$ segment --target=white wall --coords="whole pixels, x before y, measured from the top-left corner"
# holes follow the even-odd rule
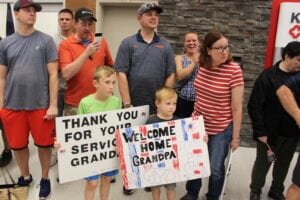
[[[48,34],[52,36],[58,32],[58,12],[38,12],[37,14],[37,18],[35,26],[36,29]]]
[[[6,3],[0,3],[0,12],[2,17],[0,17],[0,37],[4,38],[6,35],[6,19],[7,11],[7,7]]]

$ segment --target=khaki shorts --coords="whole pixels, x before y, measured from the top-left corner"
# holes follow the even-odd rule
[[[74,107],[70,105],[66,104],[64,106],[64,116],[68,116],[77,115],[77,107]]]

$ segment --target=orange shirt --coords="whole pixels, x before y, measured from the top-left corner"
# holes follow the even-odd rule
[[[78,107],[80,100],[84,97],[90,94],[95,92],[96,90],[92,83],[94,70],[98,66],[105,65],[113,67],[113,62],[106,40],[102,37],[101,44],[101,48],[97,52],[93,54],[93,59],[87,59],[83,65],[78,73],[69,80],[67,82],[67,87],[64,99],[65,103],[75,107]],[[86,47],[74,37],[76,36],[74,35],[62,41],[60,44],[58,52],[59,54],[59,64],[61,69],[67,65],[71,63],[77,58],[85,51]],[[95,40],[92,36],[91,41]]]

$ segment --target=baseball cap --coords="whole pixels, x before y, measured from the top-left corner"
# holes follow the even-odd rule
[[[24,8],[29,6],[33,6],[37,12],[41,11],[42,9],[41,5],[38,3],[37,3],[32,0],[19,0],[15,2],[14,6],[14,10],[17,11],[21,9],[22,8]]]
[[[139,8],[137,12],[139,16],[140,15],[141,15],[146,12],[152,10],[156,10],[158,14],[164,11],[163,10],[161,7],[154,3],[146,3],[142,4]]]
[[[79,8],[75,13],[74,19],[77,21],[80,19],[84,20],[88,20],[90,19],[94,21],[97,21],[95,17],[93,15],[92,11],[86,8]]]

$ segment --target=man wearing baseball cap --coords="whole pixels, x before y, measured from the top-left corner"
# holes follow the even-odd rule
[[[96,41],[92,29],[97,20],[94,16],[92,11],[86,8],[79,8],[75,13],[74,18],[75,34],[64,40],[60,43],[58,51],[59,53],[59,66],[61,70],[63,78],[67,81],[67,87],[64,100],[65,106],[64,110],[66,115],[75,115],[81,98],[95,92],[95,88],[92,83],[94,69],[98,66],[113,66],[113,62],[108,45],[105,39],[101,37],[101,41]]]
[[[157,89],[163,86],[173,87],[175,79],[175,74],[176,68],[174,55],[171,45],[164,39],[159,37],[159,35],[155,32],[159,22],[159,14],[163,12],[163,9],[158,5],[154,3],[143,3],[137,11],[137,19],[140,24],[140,30],[135,34],[124,39],[119,47],[114,67],[117,73],[118,84],[124,109],[133,106],[150,105],[150,115],[156,113],[155,98],[155,93]],[[133,193],[133,190],[129,190],[123,187],[123,193],[129,195]]]
[[[164,11],[160,6],[154,3],[143,3],[137,11],[137,19],[139,22],[141,27],[137,34],[131,36],[123,40],[120,44],[116,58],[115,69],[117,73],[120,91],[124,107],[137,106],[149,104],[150,106],[150,114],[156,113],[156,109],[154,97],[155,91],[159,88],[164,85],[172,87],[175,79],[175,62],[172,48],[168,42],[162,38],[159,37],[156,31],[159,21],[159,14]],[[136,55],[133,60],[132,55]]]
[[[81,99],[95,92],[96,89],[92,83],[95,68],[99,66],[113,66],[113,62],[107,42],[103,37],[99,40],[96,39],[92,30],[94,24],[97,20],[90,9],[84,8],[79,8],[75,13],[74,17],[76,33],[61,42],[59,46],[59,66],[61,70],[63,78],[67,81],[67,86],[64,98],[64,112],[65,116],[76,115],[77,113],[77,108]],[[94,199],[99,180],[101,179],[100,189],[101,199],[107,199],[109,192],[109,185],[112,178],[118,171],[113,171],[104,174],[101,176],[94,176],[86,178],[85,199]]]
[[[14,9],[15,11],[19,11],[22,7],[23,8],[31,6],[34,7],[37,12],[41,11],[42,9],[41,5],[38,3],[36,3],[31,0],[18,0],[14,5]]]
[[[48,176],[50,164],[51,148],[54,142],[55,118],[57,114],[58,72],[58,57],[56,47],[52,37],[35,29],[34,27],[36,20],[36,12],[43,10],[41,5],[31,0],[17,0],[14,5],[14,14],[18,24],[18,30],[13,34],[3,39],[0,43],[0,100],[1,117],[8,141],[9,145],[13,151],[21,174],[18,180],[18,185],[30,185],[33,181],[29,168],[29,161],[30,155],[28,147],[28,138],[30,133],[38,150],[41,168],[41,175],[39,197],[41,199],[46,199],[51,192],[51,184]]]

